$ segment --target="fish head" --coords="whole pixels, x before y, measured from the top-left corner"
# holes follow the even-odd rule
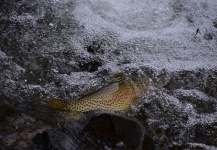
[[[128,83],[129,82],[132,89],[137,92],[142,93],[147,91],[148,87],[148,80],[147,78],[134,75],[133,75],[128,79]]]

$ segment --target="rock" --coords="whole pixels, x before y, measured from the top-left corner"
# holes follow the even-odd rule
[[[172,90],[181,89],[189,90],[190,89],[196,89],[216,99],[217,97],[217,90],[216,86],[217,82],[217,72],[214,70],[201,69],[197,69],[193,71],[188,71],[186,70],[173,72],[170,74],[167,75],[171,78],[169,80],[168,78],[167,84],[163,87],[170,91]]]
[[[94,72],[98,70],[98,68],[102,66],[102,62],[99,60],[92,60],[85,62],[81,62],[79,65],[81,71],[83,71]]]
[[[191,143],[185,143],[187,144],[175,145],[171,146],[173,147],[169,147],[169,150],[184,150],[182,149],[191,150],[216,150],[216,147],[212,146],[204,145],[206,144]]]
[[[6,119],[6,117],[10,117],[15,116],[19,114],[20,114],[19,110],[12,106],[8,104],[4,103],[0,103],[0,123],[4,122]]]
[[[0,148],[1,150],[5,150],[5,146],[6,148],[2,135],[0,135]]]
[[[60,131],[54,131],[50,130],[52,131],[44,131],[44,132],[40,134],[38,133],[33,140],[33,141],[35,144],[36,145],[32,146],[32,149],[48,149],[65,150],[72,150],[77,148],[73,142],[73,140],[66,134]]]
[[[102,53],[103,55],[104,52],[102,48],[101,49],[101,45],[103,45],[103,42],[101,41],[93,41],[91,45],[87,46],[87,51],[90,53],[96,54],[97,53]]]
[[[209,124],[198,124],[193,127],[191,131],[193,131],[194,135],[195,135],[193,139],[195,140],[195,142],[199,143],[203,143],[208,145],[212,145],[217,147],[217,122]]]
[[[90,132],[91,135],[97,137],[102,140],[102,139],[110,143],[113,148],[117,147],[121,148],[132,149],[141,149],[142,145],[143,139],[145,132],[142,126],[136,121],[129,119],[113,115],[105,114],[98,116],[91,119],[88,124],[85,128],[86,131]]]
[[[49,130],[42,133],[38,133],[33,140],[33,144],[31,146],[31,150],[42,149],[55,149],[59,150],[86,149],[132,149],[136,150],[145,149],[152,147],[153,149],[153,142],[151,141],[142,125],[136,120],[110,114],[101,114],[101,115],[94,117],[89,120],[87,120],[80,122],[64,121],[66,122],[61,123],[62,129],[56,130]]]
[[[216,99],[210,96],[205,93],[195,89],[193,86],[197,87],[199,84],[198,82],[194,85],[188,81],[189,83],[184,86],[184,84],[181,89],[173,90],[170,94],[170,91],[166,90],[160,90],[153,87],[148,91],[144,100],[144,104],[138,116],[134,116],[144,123],[144,126],[149,136],[151,137],[155,144],[154,145],[156,149],[186,149],[190,148],[195,149],[215,149],[216,145],[217,136],[216,129],[216,105],[217,107]],[[177,79],[177,81],[174,85],[175,87],[178,82],[182,82]]]
[[[123,149],[138,148],[134,145],[140,146],[143,137],[142,148],[147,149],[169,149],[170,147],[182,149],[192,149],[192,142],[196,142],[193,148],[211,149],[211,147],[206,148],[206,146],[216,146],[216,131],[217,67],[216,51],[217,43],[216,33],[217,23],[217,5],[216,0],[202,1],[204,2],[175,0],[161,1],[148,1],[143,5],[145,0],[130,0],[124,1],[106,0],[102,1],[92,0],[85,1],[71,0],[50,0],[46,1],[24,0],[13,1],[9,0],[1,0],[0,5],[0,97],[0,103],[6,102],[0,105],[0,149],[25,149],[28,140],[38,132],[42,132],[47,124],[55,122],[55,113],[51,113],[43,106],[47,106],[47,100],[51,98],[71,99],[75,100],[86,92],[103,87],[112,81],[111,76],[115,73],[125,73],[130,74],[135,70],[139,70],[139,74],[147,76],[150,80],[151,86],[158,89],[145,96],[143,107],[136,117],[142,124],[130,119],[109,115],[97,116],[90,120],[86,119],[81,122],[63,122],[60,130],[48,130],[36,137],[40,138],[34,148],[67,149]],[[101,122],[106,123],[111,132],[102,137],[107,130],[100,126]],[[125,132],[129,128],[129,133],[137,135],[131,137],[115,130],[117,129]],[[20,135],[6,141],[6,136],[16,134]],[[131,130],[127,125],[138,126],[137,130]],[[195,36],[195,29],[200,29],[200,33]],[[5,105],[12,103],[16,105]]]
[[[216,108],[217,104],[215,99],[206,95],[205,93],[199,91],[194,89],[195,90],[188,90],[178,89],[173,91],[174,96],[179,99],[183,102],[187,102],[193,105],[197,112],[200,113],[213,113],[217,110]]]
[[[217,21],[214,21],[213,24],[216,29],[217,27]]]
[[[214,34],[210,33],[204,35],[204,39],[205,39],[209,41],[213,39],[215,37]]]

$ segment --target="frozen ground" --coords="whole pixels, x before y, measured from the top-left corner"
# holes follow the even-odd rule
[[[32,135],[25,139],[30,140],[34,133],[45,128],[50,119],[46,112],[48,98],[76,99],[83,94],[104,86],[111,82],[113,73],[123,72],[127,74],[134,72],[147,76],[153,85],[144,99],[145,103],[141,110],[142,116],[136,116],[144,121],[150,137],[154,137],[155,146],[160,149],[169,147],[176,148],[187,148],[192,147],[206,149],[215,149],[217,137],[216,125],[217,121],[216,113],[217,109],[217,28],[217,0],[211,0],[94,0],[20,0],[16,1],[2,0],[0,4],[0,90],[0,107],[6,108],[0,114],[0,150],[2,145],[9,149],[18,143],[15,139],[23,139],[18,136],[27,133]],[[13,113],[19,110],[24,114],[14,120],[7,116],[8,109],[13,109]],[[160,129],[170,141],[162,144],[161,138],[156,135]],[[19,130],[19,134],[15,135]]]

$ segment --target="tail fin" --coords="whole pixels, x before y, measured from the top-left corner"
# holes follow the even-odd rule
[[[69,101],[54,99],[52,99],[48,101],[48,103],[51,108],[63,110],[67,110],[67,107],[69,103]]]

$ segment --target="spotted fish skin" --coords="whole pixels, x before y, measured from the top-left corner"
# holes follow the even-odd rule
[[[133,77],[129,77],[131,78],[126,78],[122,80],[119,82],[113,83],[107,86],[97,90],[75,101],[69,101],[54,99],[50,100],[49,103],[50,107],[66,111],[81,112],[85,112],[95,110],[111,110],[118,111],[129,110],[132,103],[139,99],[142,93],[146,91],[147,89],[147,84],[139,78]]]

